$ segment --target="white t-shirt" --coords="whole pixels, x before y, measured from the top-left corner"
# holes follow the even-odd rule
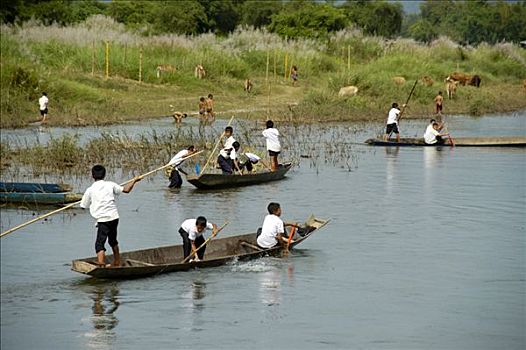
[[[189,239],[193,241],[197,238],[197,237],[202,236],[202,231],[201,233],[197,231],[196,220],[197,219],[187,219],[181,224],[181,228],[188,233]],[[207,222],[206,229],[211,230],[213,230],[213,225],[209,222]]]
[[[119,216],[115,202],[115,196],[121,194],[124,188],[114,182],[102,180],[98,180],[93,183],[85,192],[82,198],[80,205],[83,209],[89,206],[90,214],[99,222],[108,222],[119,218]]]
[[[260,160],[261,160],[261,158],[255,154],[249,152],[245,152],[247,153],[244,153],[249,159],[251,162],[256,162]]]
[[[426,144],[433,144],[437,143],[436,135],[437,137],[440,133],[436,130],[434,129],[432,125],[429,125],[426,129],[425,133],[424,134],[424,140]]]
[[[237,158],[237,154],[234,148],[228,149],[229,148],[224,148],[220,151],[220,155],[224,157],[226,159],[230,159],[234,160]]]
[[[265,218],[263,223],[261,235],[257,239],[257,243],[260,247],[265,248],[270,248],[276,245],[278,242],[276,238],[278,234],[284,234],[284,224],[282,220],[277,216],[273,214],[268,214]]]
[[[232,148],[233,146],[233,144],[236,140],[232,137],[234,136],[230,136],[230,138],[229,136],[225,142],[224,147],[224,148],[229,149],[227,148]]]
[[[182,164],[185,161],[181,159],[185,157],[189,154],[190,151],[186,149],[180,151],[170,160],[169,164],[171,165],[175,165],[176,167]]]
[[[262,134],[266,139],[266,144],[267,150],[273,151],[276,152],[280,152],[281,148],[279,140],[279,132],[277,129],[273,128],[268,128],[264,130],[263,130]]]
[[[393,123],[397,124],[397,120],[399,113],[400,115],[400,110],[396,108],[391,108],[389,111],[388,115],[387,124],[393,124]]]
[[[47,97],[43,95],[39,100],[40,110],[45,110],[47,108],[48,104],[49,101]]]

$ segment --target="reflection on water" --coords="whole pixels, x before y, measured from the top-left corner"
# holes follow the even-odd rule
[[[270,270],[259,273],[258,278],[259,276],[260,289],[260,298],[262,303],[268,306],[279,305],[281,302],[281,270],[276,267],[272,267]]]
[[[91,320],[93,325],[94,331],[86,335],[90,337],[88,344],[89,347],[95,349],[112,349],[116,339],[116,335],[114,329],[119,322],[115,314],[120,305],[119,298],[119,290],[117,284],[106,285],[104,284],[96,285],[94,284],[91,297],[93,301],[92,312],[93,314]]]
[[[386,192],[390,197],[392,194],[396,170],[397,166],[397,159],[400,151],[400,147],[385,147],[385,151],[386,155],[385,154],[386,164]]]

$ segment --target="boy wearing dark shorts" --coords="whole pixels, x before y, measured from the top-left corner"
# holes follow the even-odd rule
[[[266,145],[268,153],[271,159],[271,170],[275,172],[278,168],[278,155],[280,154],[281,148],[279,137],[279,132],[275,127],[274,129],[274,124],[272,120],[268,120],[266,123],[266,129],[262,133],[266,140]]]
[[[119,220],[119,216],[115,202],[115,197],[121,193],[129,193],[133,188],[136,182],[142,178],[137,177],[128,183],[123,187],[113,182],[104,180],[106,173],[106,169],[101,165],[95,165],[92,169],[92,176],[95,181],[85,192],[80,203],[80,208],[85,208],[89,207],[90,213],[97,221],[97,236],[95,245],[95,249],[97,256],[97,265],[104,267],[108,267],[111,265],[106,265],[105,258],[105,244],[107,240],[112,249],[114,257],[113,266],[120,266],[120,255],[117,238],[117,228]]]

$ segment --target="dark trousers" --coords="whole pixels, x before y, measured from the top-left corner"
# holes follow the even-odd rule
[[[180,227],[179,232],[183,240],[183,252],[184,258],[188,257],[191,253],[192,249],[191,242],[190,240],[187,232],[181,228]],[[196,248],[199,248],[205,241],[204,237],[202,235],[197,237],[196,238],[194,242]],[[199,258],[199,259],[203,260],[206,248],[206,245],[199,249],[198,249],[197,254]]]
[[[169,180],[170,181],[169,188],[180,188],[182,185],[182,178],[178,170],[177,169],[173,169],[170,175]]]
[[[220,166],[223,173],[224,174],[232,174],[233,172],[233,163],[231,159],[227,159],[220,155],[217,160]]]
[[[441,145],[445,144],[445,140],[440,136],[436,136],[437,143],[435,144]]]
[[[117,236],[117,227],[120,219],[116,219],[108,222],[97,222],[97,235],[95,245],[95,249],[96,253],[102,251],[106,251],[105,246],[106,240],[112,248],[118,245]]]

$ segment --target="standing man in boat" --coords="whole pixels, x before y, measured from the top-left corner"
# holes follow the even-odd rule
[[[182,184],[182,178],[179,172],[181,172],[186,175],[188,174],[183,170],[178,167],[186,160],[182,158],[188,157],[196,152],[195,147],[192,145],[185,149],[180,151],[170,160],[168,164],[172,165],[172,169],[169,177],[170,183],[168,187],[171,188],[180,188]]]
[[[441,133],[439,132],[440,128],[440,124],[435,121],[432,124],[428,125],[424,134],[424,140],[426,144],[428,144],[433,145],[431,144],[443,145],[446,141],[442,138],[450,135],[447,133]]]
[[[279,203],[272,202],[267,206],[268,214],[265,218],[262,226],[261,233],[257,238],[257,242],[258,246],[262,248],[267,249],[271,248],[282,242],[284,243],[288,242],[284,235],[285,233],[284,227],[289,226],[300,227],[294,223],[284,223],[280,218],[282,211]]]
[[[279,132],[275,127],[274,129],[274,124],[272,120],[266,120],[266,129],[262,133],[266,140],[266,147],[269,155],[271,159],[271,170],[275,172],[278,168],[278,155],[280,154],[281,148],[279,137]]]
[[[199,261],[204,259],[204,254],[206,249],[206,245],[197,250],[205,241],[203,235],[204,229],[212,230],[212,236],[217,235],[217,225],[213,223],[207,222],[207,218],[200,216],[195,219],[186,219],[181,225],[179,232],[183,240],[183,252],[185,260],[193,251],[194,255],[193,261]]]
[[[121,265],[120,254],[117,238],[117,228],[119,221],[119,216],[115,202],[115,196],[123,193],[127,193],[131,192],[136,182],[140,181],[141,177],[136,177],[129,182],[123,187],[111,181],[105,181],[106,169],[101,165],[95,165],[92,169],[92,176],[95,181],[85,192],[80,203],[80,208],[85,208],[89,207],[90,213],[97,221],[97,236],[95,246],[97,257],[97,264],[102,267],[110,267],[105,262],[105,244],[107,240],[113,250],[114,260],[112,266],[117,267]]]
[[[223,174],[227,174],[232,175],[236,169],[241,176],[242,174],[241,169],[238,161],[238,157],[237,153],[239,150],[240,146],[239,142],[235,141],[231,146],[223,148],[219,153],[217,161],[221,169]]]
[[[388,141],[390,136],[393,132],[396,134],[396,141],[398,142],[400,141],[400,137],[398,125],[398,121],[400,113],[400,111],[398,108],[398,103],[394,102],[391,109],[389,110],[388,115],[386,130],[384,137],[384,141]],[[402,106],[405,107],[405,105]]]
[[[223,146],[225,148],[231,148],[234,142],[236,142],[235,138],[233,136],[233,127],[231,126],[226,126],[224,132],[224,137],[226,138],[224,143]]]

